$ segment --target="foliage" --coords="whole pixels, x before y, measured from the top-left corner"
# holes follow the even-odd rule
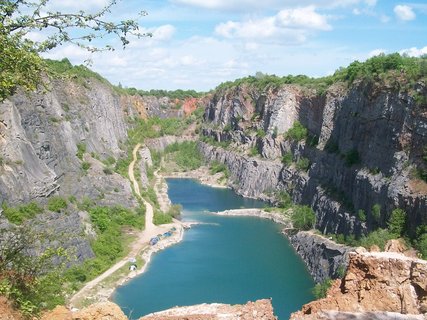
[[[145,224],[145,207],[139,207],[135,210],[132,210],[118,206],[110,207],[93,206],[93,204],[87,202],[85,206],[89,213],[92,222],[97,233],[97,238],[91,244],[96,257],[85,261],[83,264],[74,266],[67,270],[66,275],[67,280],[72,283],[74,287],[78,284],[92,279],[106,270],[116,261],[125,254],[124,239],[121,229],[126,226],[142,229]]]
[[[296,168],[299,170],[303,171],[307,171],[311,165],[309,159],[304,157],[300,157],[296,163]]]
[[[253,157],[254,157],[260,154],[258,149],[257,146],[253,146],[255,147],[251,147],[249,150],[249,155]]]
[[[61,60],[55,60],[45,59],[44,63],[46,66],[46,71],[53,75],[65,77],[78,80],[79,81],[86,79],[94,78],[103,83],[110,85],[110,83],[103,77],[99,74],[93,71],[86,66],[82,65],[78,65],[74,66],[71,63],[66,57]]]
[[[366,220],[366,214],[364,210],[363,209],[359,209],[357,215],[357,216],[360,221],[365,222]]]
[[[22,205],[19,206],[14,208],[10,207],[8,207],[6,203],[3,203],[2,206],[3,212],[8,221],[15,224],[20,224],[24,222],[25,220],[30,219],[43,212],[43,208],[38,205],[38,204],[34,202],[30,202],[30,203]]]
[[[231,142],[229,141],[217,141],[212,137],[203,136],[199,139],[202,141],[213,146],[224,148],[228,148],[230,146]]]
[[[167,224],[172,222],[172,216],[166,213],[162,213],[161,211],[157,211],[157,209],[154,213],[153,218],[153,223],[156,225]]]
[[[280,191],[276,196],[278,202],[277,205],[279,208],[286,209],[292,207],[293,204],[290,195],[285,191]]]
[[[59,304],[64,304],[62,288],[62,265],[57,264],[52,268],[54,259],[57,261],[64,260],[65,252],[60,248],[51,248],[43,250],[38,256],[28,255],[28,248],[35,248],[35,246],[48,238],[55,240],[41,229],[36,233],[29,225],[22,225],[0,230],[0,273],[0,294],[5,296],[13,302],[14,306],[20,309],[25,316],[29,317],[35,315],[43,308],[52,308]]]
[[[170,97],[168,98],[175,100],[173,99],[184,100],[190,98],[198,98],[202,97],[205,93],[201,92],[197,92],[194,90],[182,90],[180,89],[172,91],[164,90],[154,90],[154,89],[147,91],[143,90],[139,90],[135,88],[126,88],[121,90],[126,93],[131,95],[150,96],[159,97],[157,98],[166,97]]]
[[[346,269],[345,265],[340,265],[336,270],[336,276],[337,274],[338,278],[342,278],[344,277],[346,273]]]
[[[332,280],[328,278],[323,281],[324,282],[318,283],[316,284],[312,291],[312,292],[316,299],[320,299],[326,297],[328,289],[330,288],[332,284]]]
[[[309,230],[313,228],[315,223],[315,214],[312,209],[308,206],[296,206],[293,211],[292,216],[292,221],[294,228],[301,230]]]
[[[17,34],[13,35],[7,32],[6,28],[2,24],[4,19],[3,15],[5,10],[2,3],[0,7],[0,65],[0,102],[15,92],[17,87],[20,86],[29,91],[35,90],[38,84],[41,80],[41,73],[44,69],[42,60],[38,55],[32,45],[28,40],[23,40],[22,37]]]
[[[376,245],[382,250],[384,250],[385,244],[390,240],[394,238],[395,238],[395,234],[392,234],[389,230],[380,228],[374,231],[373,231],[366,236],[361,237],[359,241],[359,245],[365,247],[365,248],[369,248],[374,245]]]
[[[66,209],[68,205],[67,201],[66,199],[59,196],[54,196],[49,199],[47,204],[48,210],[56,212],[61,212],[61,210]]]
[[[180,136],[183,132],[188,126],[184,119],[170,118],[162,119],[158,117],[152,117],[146,120],[137,118],[131,119],[132,129],[128,131],[128,135],[129,139],[128,143],[132,146],[142,142],[147,138],[155,138],[166,135],[173,135]]]
[[[228,178],[230,174],[230,173],[227,166],[224,164],[217,161],[213,161],[210,165],[210,174],[214,175],[215,174],[221,172],[223,173],[226,178]]]
[[[421,233],[416,240],[415,245],[417,249],[420,253],[422,258],[427,260],[427,232],[423,232],[425,233]]]
[[[355,149],[353,149],[345,154],[344,156],[345,164],[350,167],[356,164],[359,164],[360,162],[360,157],[358,151]]]
[[[399,237],[404,234],[405,229],[406,217],[406,213],[402,209],[398,208],[392,211],[390,218],[387,224],[389,230],[395,237]]]
[[[182,211],[182,206],[178,204],[173,204],[175,205],[171,205],[167,213],[169,215],[173,218],[178,218],[180,215]]]
[[[86,152],[86,150],[87,148],[85,143],[81,142],[76,145],[77,149],[77,151],[76,156],[81,160],[83,160],[83,156]]]
[[[264,138],[266,135],[266,133],[264,129],[258,129],[256,133],[256,136],[259,138]]]
[[[293,126],[285,133],[285,137],[286,139],[290,139],[294,141],[301,141],[308,138],[308,131],[299,121],[295,121],[293,124]]]
[[[83,161],[81,165],[82,170],[86,172],[91,166],[91,164],[89,162],[85,161]]]
[[[290,152],[286,152],[283,156],[282,159],[282,163],[287,166],[290,166],[292,164],[293,160],[293,155],[291,151],[288,151]]]
[[[197,147],[197,143],[194,141],[186,141],[181,143],[175,143],[168,146],[164,149],[165,154],[169,154],[171,159],[173,159],[180,168],[185,171],[189,170],[193,170],[199,168],[202,164],[203,160],[201,155]]]
[[[379,224],[381,216],[381,205],[377,203],[378,204],[373,205],[371,212],[372,217],[373,221],[377,224]]]
[[[150,35],[139,32],[139,26],[136,20],[125,20],[115,23],[106,19],[117,0],[110,0],[107,5],[98,12],[90,14],[83,11],[73,12],[49,11],[49,0],[24,1],[2,0],[0,7],[0,54],[1,58],[0,63],[0,102],[15,91],[17,86],[21,86],[29,90],[34,90],[41,80],[41,72],[47,68],[37,53],[48,51],[64,43],[72,43],[91,52],[105,50],[113,50],[113,46],[97,47],[95,39],[108,36],[117,36],[124,48],[129,42],[129,36],[141,37]],[[46,40],[39,42],[30,41],[28,36],[33,30],[42,31],[50,35]]]

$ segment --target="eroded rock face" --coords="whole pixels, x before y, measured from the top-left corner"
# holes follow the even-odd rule
[[[346,276],[341,280],[336,280],[329,290],[326,298],[304,305],[301,311],[293,314],[291,319],[310,319],[314,315],[331,310],[342,312],[358,312],[362,313],[371,312],[392,312],[415,315],[427,312],[427,261],[414,258],[407,257],[399,253],[389,252],[366,252],[364,253],[350,253],[349,267]]]
[[[259,300],[242,305],[212,304],[204,304],[187,307],[178,307],[159,312],[142,317],[140,320],[276,320],[270,300],[265,299],[263,300]]]
[[[206,107],[204,135],[219,141],[231,141],[231,145],[226,151],[202,145],[202,152],[207,160],[215,160],[226,164],[231,174],[234,188],[240,193],[262,198],[269,192],[287,191],[297,203],[310,205],[315,211],[317,216],[316,227],[324,233],[362,234],[375,226],[371,208],[376,204],[381,204],[380,226],[385,227],[392,210],[397,207],[404,209],[408,216],[408,231],[414,234],[417,226],[427,222],[427,188],[425,183],[415,183],[411,177],[409,165],[424,166],[420,146],[427,146],[427,114],[409,94],[384,84],[356,82],[349,88],[338,84],[331,86],[323,97],[309,90],[290,85],[261,92],[246,85],[216,92]],[[285,140],[283,135],[297,120],[307,128],[310,135],[319,137],[317,145],[301,141]],[[309,171],[297,170],[295,164],[283,165],[280,161],[282,156],[289,153],[293,155],[292,159],[294,163],[305,157],[310,161]],[[247,155],[250,148],[256,148],[260,154],[257,161]],[[366,222],[359,219],[357,213],[361,209],[367,216]],[[242,164],[246,161],[267,164],[256,166]],[[419,83],[419,92],[426,92],[426,87]]]
[[[121,309],[115,304],[110,302],[104,302],[95,304],[81,310],[73,312],[64,307],[60,306],[57,307],[53,310],[47,313],[42,316],[41,320],[128,320]]]
[[[322,236],[309,232],[301,231],[297,233],[288,235],[291,244],[304,261],[316,283],[320,283],[328,278],[333,279],[341,277],[346,271],[348,264],[348,256],[354,249],[350,247],[338,244]]]

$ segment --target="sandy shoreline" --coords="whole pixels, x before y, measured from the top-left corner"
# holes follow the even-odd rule
[[[290,228],[292,225],[290,218],[280,213],[276,212],[268,212],[261,209],[255,208],[247,208],[243,209],[236,209],[228,210],[217,212],[210,212],[213,214],[224,216],[245,216],[256,217],[264,219],[272,220],[276,223],[283,225],[287,228]]]
[[[198,181],[202,184],[208,186],[216,188],[231,188],[226,184],[222,184],[217,181],[223,177],[223,173],[218,173],[211,175],[208,167],[205,166],[198,169],[190,171],[182,172],[178,172],[166,173],[162,174],[162,178],[185,178],[194,179]]]

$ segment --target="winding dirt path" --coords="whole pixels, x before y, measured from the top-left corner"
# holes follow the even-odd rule
[[[137,161],[137,154],[142,144],[137,144],[133,150],[132,155],[133,155],[133,159],[129,166],[128,171],[129,178],[134,188],[134,190],[137,195],[143,202],[146,208],[145,219],[145,229],[139,233],[132,246],[128,255],[115,264],[102,274],[89,282],[76,293],[72,297],[69,302],[70,307],[74,307],[82,298],[86,298],[91,290],[97,286],[101,282],[128,263],[129,259],[134,257],[143,251],[148,245],[149,240],[157,235],[170,230],[171,226],[176,226],[177,221],[173,224],[158,226],[154,225],[153,221],[154,211],[152,205],[145,200],[141,195],[141,194],[138,182],[135,178],[134,172],[134,168]]]

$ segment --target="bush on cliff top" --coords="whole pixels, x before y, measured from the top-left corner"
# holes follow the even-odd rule
[[[286,84],[295,84],[306,88],[315,89],[319,95],[323,95],[328,87],[337,82],[345,82],[349,84],[353,83],[357,79],[367,79],[378,78],[391,72],[398,72],[400,75],[408,80],[416,81],[427,76],[427,55],[420,57],[413,57],[403,56],[397,53],[387,55],[383,54],[372,57],[364,62],[354,61],[347,68],[342,67],[335,71],[334,75],[317,78],[312,78],[302,75],[295,76],[291,75],[282,77],[258,73],[254,76],[250,76],[232,81],[225,82],[216,87],[216,92],[243,85],[248,85],[260,90],[265,90],[271,87],[279,87]]]

